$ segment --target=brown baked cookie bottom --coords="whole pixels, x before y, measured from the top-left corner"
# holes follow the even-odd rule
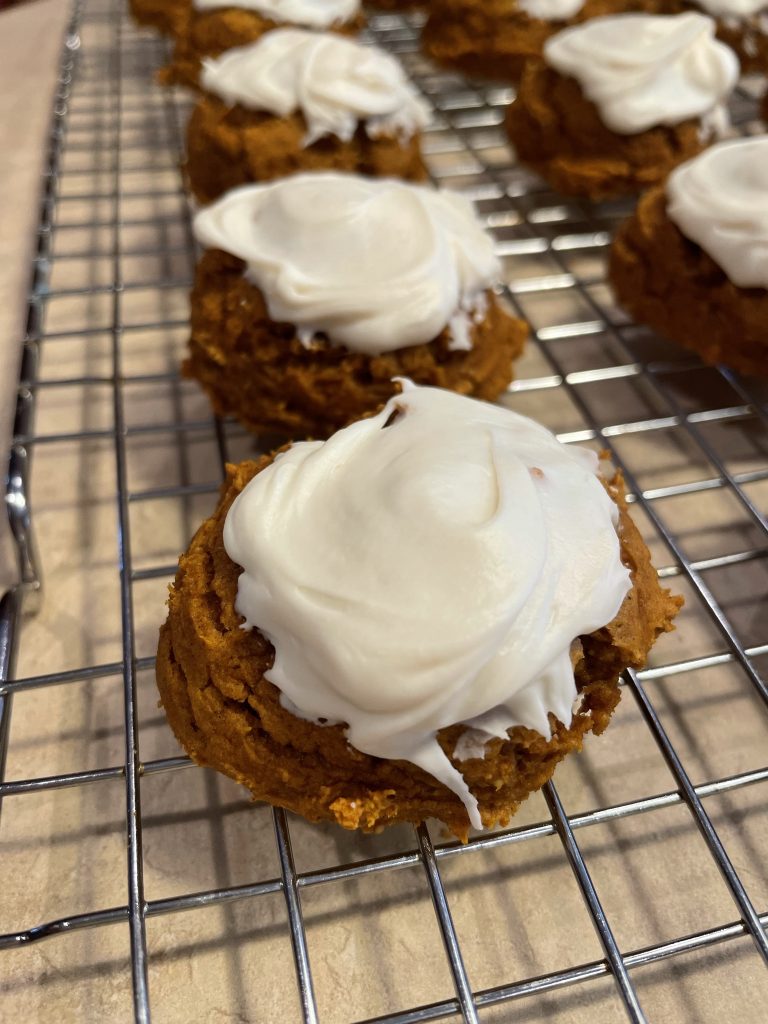
[[[754,24],[730,25],[726,19],[717,19],[717,28],[716,33],[718,38],[736,52],[740,62],[742,74],[768,74],[768,31],[762,31]],[[766,9],[758,17],[766,18]]]
[[[158,73],[158,82],[167,85],[177,84],[197,88],[202,60],[206,57],[217,57],[226,50],[254,42],[267,32],[275,28],[287,26],[252,11],[236,7],[230,7],[204,11],[192,11],[184,32],[178,36],[171,62]],[[356,35],[364,25],[364,16],[360,15],[349,23],[332,26],[327,30],[344,35]]]
[[[586,0],[581,10],[567,20],[547,20],[531,17],[508,0],[432,0],[421,40],[423,53],[439,64],[478,77],[517,82],[522,74],[526,63],[532,59],[541,58],[544,44],[549,37],[570,26],[596,17],[636,11],[657,12],[666,0]]]
[[[554,189],[564,194],[581,196],[594,200],[604,200],[638,192],[663,180],[674,167],[702,151],[706,147],[700,140],[700,121],[693,118],[673,127],[659,126],[634,135],[619,135],[604,125],[594,104],[586,98],[576,80],[562,75],[542,62],[531,62],[525,69],[517,96],[507,111],[506,128],[521,163],[535,171]]]
[[[157,662],[157,679],[162,705],[177,739],[196,763],[218,769],[247,787],[255,799],[284,807],[313,821],[332,820],[346,828],[373,832],[398,821],[417,823],[431,816],[442,820],[455,835],[466,841],[470,824],[462,802],[434,778],[409,762],[381,759],[361,753],[347,743],[342,726],[321,726],[295,717],[280,705],[278,690],[263,677],[273,663],[274,648],[258,630],[244,631],[234,605],[240,568],[227,557],[221,536],[227,511],[242,488],[274,458],[267,456],[229,468],[217,512],[202,524],[182,559],[170,594],[168,619],[161,630]],[[582,640],[574,669],[582,706],[568,726],[551,716],[552,739],[520,726],[510,730],[508,740],[492,740],[486,747],[486,756],[456,763],[479,803],[484,827],[506,825],[522,800],[549,780],[559,760],[581,747],[586,733],[604,731],[620,698],[618,676],[628,666],[641,667],[658,634],[669,630],[682,601],[660,587],[649,553],[627,511],[621,475],[617,475],[608,489],[619,505],[622,560],[632,571],[633,587],[613,622]],[[437,734],[443,749],[450,757],[465,727],[456,724]]]
[[[336,170],[354,172],[376,177],[395,177],[416,181],[425,180],[428,174],[421,158],[419,134],[403,141],[392,135],[371,138],[362,124],[348,142],[328,134],[305,148],[303,141],[307,132],[306,122],[299,112],[284,118],[249,110],[239,105],[232,107],[216,97],[205,93],[193,110],[187,129],[187,157],[185,168],[191,190],[201,203],[209,203],[233,187],[249,183],[266,181],[303,171]]]
[[[618,300],[637,322],[647,324],[662,335],[695,352],[708,364],[722,363],[746,374],[768,376],[768,289],[741,288],[733,284],[724,272],[700,246],[686,238],[668,216],[665,189],[660,186],[642,197],[633,216],[620,226],[611,249],[609,265],[609,278]]]
[[[403,375],[420,384],[438,386],[464,394],[492,400],[500,396],[513,377],[512,361],[521,354],[528,332],[527,324],[507,313],[489,292],[486,317],[471,329],[473,345],[469,351],[450,350],[448,329],[428,343],[371,356],[321,341],[309,349],[300,344],[293,326],[270,320],[261,291],[244,278],[244,262],[219,250],[208,250],[199,261],[191,301],[190,355],[184,366],[184,374],[197,380],[205,389],[218,416],[232,415],[253,432],[275,432],[290,438],[325,437],[350,422],[378,409],[398,390],[392,378]]]
[[[130,13],[134,21],[141,25],[155,28],[163,34],[176,38],[184,33],[192,8],[191,0],[129,0]]]
[[[543,45],[550,35],[566,26],[566,21],[550,22],[534,18],[504,2],[497,0],[482,3],[460,2],[444,0],[430,4],[427,20],[422,31],[421,44],[424,54],[441,65],[474,76],[516,82],[520,76],[526,61],[541,55]]]

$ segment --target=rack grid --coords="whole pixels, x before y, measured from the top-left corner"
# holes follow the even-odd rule
[[[124,900],[70,913],[64,891],[59,917],[11,920],[0,949],[75,942],[76,933],[128,928],[132,1017],[140,1023],[151,1020],[152,919],[238,904],[249,908],[251,930],[259,931],[258,908],[272,895],[285,904],[281,941],[290,943],[298,996],[291,1020],[361,1020],[342,990],[336,1006],[317,994],[328,960],[312,955],[316,915],[305,910],[308,892],[416,871],[432,906],[452,992],[365,1015],[370,1024],[408,1024],[436,1020],[554,1020],[542,998],[608,981],[614,988],[588,1019],[655,1020],[639,980],[651,965],[686,962],[715,947],[746,966],[750,990],[731,993],[739,1021],[763,1020],[768,949],[768,875],[756,849],[738,840],[744,817],[724,799],[754,788],[761,795],[750,813],[765,820],[768,720],[768,562],[768,409],[764,385],[701,364],[622,318],[605,286],[604,259],[613,227],[630,208],[624,202],[594,206],[557,197],[515,163],[499,129],[511,89],[474,82],[432,67],[418,52],[419,15],[370,15],[368,37],[399,55],[435,111],[424,145],[433,178],[474,198],[505,262],[507,300],[532,326],[530,346],[504,402],[541,418],[564,440],[606,448],[625,474],[639,521],[665,578],[687,595],[675,646],[663,644],[646,670],[626,673],[621,707],[638,715],[633,734],[650,744],[672,785],[657,788],[653,772],[632,798],[596,800],[587,810],[567,811],[580,785],[600,774],[588,766],[607,736],[558,773],[527,822],[456,844],[426,825],[345,844],[330,828],[308,835],[302,823],[280,810],[249,811],[253,825],[273,834],[275,870],[267,877],[150,897],[145,889],[148,817],[141,800],[150,779],[190,774],[190,761],[176,752],[141,757],[164,727],[146,711],[161,602],[142,587],[165,586],[175,571],[173,557],[215,498],[224,463],[248,453],[250,441],[235,424],[215,422],[176,368],[185,325],[184,296],[195,263],[188,208],[178,172],[188,96],[153,85],[153,73],[168,56],[165,42],[130,25],[119,0],[87,0],[77,5],[66,37],[44,181],[6,500],[19,556],[20,582],[0,604],[0,786],[5,828],[19,800],[121,784]],[[466,930],[455,914],[463,881],[450,872],[455,864],[485,876],[483,857],[521,849],[549,837],[559,842],[579,899],[598,940],[597,952],[534,974],[518,970],[490,987],[473,984]],[[730,898],[731,916],[656,942],[627,943],[595,877],[589,833],[675,807],[718,876],[703,887],[707,899]],[[51,460],[80,459],[80,470],[100,463],[106,450],[112,465],[100,500],[117,526],[109,536],[115,562],[93,566],[79,548],[73,574],[116,584],[119,625],[109,639],[58,645],[38,627],[44,609],[61,618],[69,597],[46,584],[32,528],[31,489],[49,503]],[[25,736],[10,719],[14,699],[39,716],[81,687],[102,701],[112,680],[119,682],[124,760],[47,774],[23,769]],[[729,695],[751,723],[725,735],[723,762],[730,770],[704,770],[691,709],[682,710],[659,684],[702,679],[697,697],[727,724]],[[214,859],[227,861],[226,805],[209,773],[193,769],[206,783],[206,818],[216,830]],[[758,132],[756,83],[745,82],[733,104],[734,121],[743,132]],[[167,544],[145,545],[159,522],[142,509],[173,508],[180,536]],[[299,864],[318,835],[335,856],[306,869]],[[288,1020],[283,1014],[250,1016],[232,996],[232,1020]],[[725,668],[737,691],[708,686],[709,671]],[[492,931],[484,941],[504,950],[516,942],[511,923],[507,934]],[[96,621],[111,601],[96,583]],[[91,518],[93,509],[75,500],[73,514]],[[42,452],[51,453],[38,472],[30,465]],[[660,864],[663,836],[650,835]],[[74,666],[69,645],[83,655]]]

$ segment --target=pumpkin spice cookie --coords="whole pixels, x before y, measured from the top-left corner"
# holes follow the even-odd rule
[[[157,677],[163,706],[176,737],[195,762],[221,770],[250,789],[254,798],[287,808],[313,821],[334,821],[346,828],[373,832],[395,822],[437,818],[463,840],[470,829],[507,824],[521,801],[547,781],[562,758],[581,747],[587,733],[604,731],[619,700],[619,675],[628,666],[641,667],[658,634],[668,630],[681,602],[661,588],[647,549],[627,511],[621,477],[586,449],[564,445],[537,423],[497,406],[407,383],[377,416],[355,423],[324,442],[301,442],[261,460],[230,467],[218,509],[200,528],[180,561],[158,650]]]
[[[674,171],[665,186],[656,188],[642,197],[634,215],[620,227],[610,253],[610,280],[619,301],[634,318],[698,354],[707,364],[721,363],[748,374],[768,376],[768,136],[722,142]]]
[[[268,32],[279,27],[301,27],[319,31],[329,30],[346,35],[357,35],[364,23],[359,0],[254,0],[240,0],[236,6],[228,0],[192,0],[192,7],[183,32],[178,36],[171,63],[159,73],[159,79],[162,84],[178,84],[196,88],[198,84],[202,61],[206,58],[219,56],[225,51],[254,42]]]
[[[323,436],[381,406],[397,389],[392,379],[399,376],[485,398],[497,398],[513,378],[512,363],[524,346],[528,326],[506,312],[491,290],[501,272],[491,236],[482,229],[470,203],[458,194],[392,180],[319,172],[234,190],[197,215],[194,226],[197,238],[207,249],[199,263],[192,295],[190,353],[184,371],[204,386],[218,415],[233,415],[250,430],[278,432],[292,438]]]
[[[422,36],[422,48],[426,55],[440,64],[478,77],[518,82],[527,61],[541,57],[544,44],[549,37],[567,27],[596,17],[634,11],[657,12],[667,0],[432,0]]]
[[[219,58],[205,60],[200,80],[203,93],[188,123],[186,172],[191,190],[202,204],[239,185],[282,177],[300,171],[333,169],[422,181],[427,175],[420,154],[420,129],[428,124],[429,112],[397,61],[384,51],[329,33],[317,33],[299,29],[275,29],[253,44],[228,51]]]
[[[673,167],[695,155],[728,126],[724,103],[738,79],[738,61],[732,51],[714,38],[714,22],[705,16],[691,13],[664,17],[636,14],[597,19],[555,35],[544,46],[544,61],[528,64],[516,98],[508,110],[506,126],[520,162],[532,168],[559,192],[600,200],[637,192],[664,179]]]

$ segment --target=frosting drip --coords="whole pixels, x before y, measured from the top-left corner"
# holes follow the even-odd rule
[[[584,5],[584,0],[518,0],[517,7],[533,18],[549,21],[564,20],[571,18],[581,10]]]
[[[428,123],[428,107],[419,97],[396,60],[380,49],[366,46],[332,33],[316,33],[299,29],[276,29],[265,34],[253,44],[228,50],[217,59],[204,61],[201,79],[203,88],[228,102],[283,117],[300,110],[308,127],[305,146],[330,133],[346,141],[352,138],[360,121],[365,122],[367,133],[372,136],[389,133],[409,138]]]
[[[360,0],[237,0],[236,4],[231,0],[193,0],[194,9],[203,11],[234,6],[255,12],[278,23],[294,24],[319,29],[324,29],[336,24],[349,22],[359,14],[361,7]]]
[[[559,33],[549,39],[544,46],[545,60],[556,70],[577,80],[587,98],[595,104],[605,125],[619,134],[633,134],[660,125],[675,125],[687,119],[701,117],[720,105],[732,90],[739,76],[739,61],[731,49],[714,38],[714,21],[696,12],[670,16],[628,14],[597,18]]]
[[[361,751],[384,758],[405,759],[423,768],[462,798],[474,827],[481,827],[476,800],[435,739],[438,729],[466,722],[482,742],[520,723],[550,737],[549,712],[570,725],[576,691],[569,649],[575,638],[604,626],[616,615],[631,585],[616,533],[618,510],[598,478],[598,458],[592,451],[563,445],[541,425],[501,407],[403,381],[403,394],[393,397],[379,414],[351,425],[324,442],[297,442],[250,482],[231,507],[223,529],[226,552],[241,567],[236,606],[248,629],[256,626],[275,646],[275,661],[268,674],[290,708],[308,719],[347,723],[348,742]]]
[[[397,181],[334,173],[300,174],[265,185],[251,185],[235,189],[195,216],[195,236],[203,245],[228,252],[247,262],[246,275],[263,293],[271,319],[294,325],[303,344],[310,345],[315,334],[324,333],[332,343],[371,355],[432,341],[450,322],[455,349],[471,347],[469,320],[482,306],[486,290],[501,273],[491,236],[483,230],[469,202],[458,194]]]
[[[672,172],[666,186],[668,215],[684,235],[699,245],[721,267],[732,282],[739,287],[768,288],[768,135],[729,141],[714,146]]]
[[[713,17],[725,19],[735,19],[739,20],[751,18],[767,8],[766,0],[695,0],[696,5]]]

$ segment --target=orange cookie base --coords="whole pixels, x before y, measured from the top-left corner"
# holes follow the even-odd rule
[[[230,467],[218,509],[201,526],[181,562],[170,596],[168,621],[162,626],[157,661],[157,682],[168,721],[182,746],[197,763],[218,769],[249,788],[254,798],[287,808],[313,821],[332,820],[346,828],[373,832],[398,821],[417,823],[429,817],[440,818],[457,837],[467,839],[469,824],[465,808],[456,796],[431,776],[409,762],[379,759],[359,752],[347,743],[342,726],[321,726],[295,717],[281,706],[277,689],[263,677],[273,663],[274,649],[258,630],[243,631],[234,606],[240,569],[224,552],[222,528],[231,502],[253,476],[271,463],[273,455]],[[622,559],[632,572],[633,586],[613,623],[582,639],[575,670],[582,706],[567,727],[550,715],[552,739],[520,726],[509,731],[509,739],[490,741],[484,757],[455,762],[477,799],[485,827],[507,824],[522,800],[549,780],[559,760],[581,747],[586,733],[604,731],[620,697],[618,677],[626,665],[640,667],[658,634],[669,629],[681,602],[660,587],[647,549],[627,512],[619,475],[609,489],[619,505]],[[442,730],[437,739],[449,757],[465,728],[459,725]]]
[[[587,100],[575,79],[560,74],[542,62],[531,62],[525,69],[516,99],[508,109],[506,121],[507,131],[521,162],[535,171],[554,189],[562,193],[601,200],[638,192],[663,180],[674,167],[698,154],[705,147],[699,139],[700,121],[691,119],[673,127],[660,126],[635,135],[620,135],[605,127],[594,104]]]
[[[398,389],[392,378],[403,375],[420,384],[436,386],[485,399],[496,399],[513,379],[512,362],[522,351],[528,332],[525,324],[507,313],[489,292],[487,316],[472,328],[473,347],[467,351],[450,350],[447,329],[431,342],[370,357],[321,341],[309,349],[301,345],[292,326],[270,320],[261,291],[245,279],[243,262],[218,250],[209,250],[200,260],[192,293],[190,355],[183,372],[202,383],[218,415],[232,415],[253,432],[276,432],[291,438],[324,437],[354,420],[381,407]]]
[[[231,188],[248,183],[266,181],[303,171],[336,170],[354,172],[376,177],[395,177],[416,181],[426,180],[427,173],[421,158],[419,134],[403,142],[393,136],[369,137],[364,125],[360,125],[353,138],[346,142],[328,134],[307,147],[302,144],[308,130],[304,119],[299,113],[286,117],[278,117],[237,106],[231,107],[214,96],[205,93],[193,110],[187,130],[187,158],[185,168],[190,188],[201,203],[209,203]]]
[[[647,324],[664,336],[695,352],[708,364],[722,363],[746,374],[768,376],[768,289],[739,288],[730,281],[722,269],[696,244],[685,237],[667,215],[665,188],[658,187],[641,198],[635,214],[620,226],[610,253],[609,278],[619,301],[637,322]]]
[[[476,4],[442,0],[431,5],[421,38],[422,51],[434,61],[446,67],[458,69],[466,74],[505,81],[517,81],[527,60],[540,55],[545,41],[553,33],[566,26],[567,22],[547,22],[533,18],[519,10],[510,10],[510,4],[494,1]]]
[[[429,15],[422,34],[422,49],[426,55],[440,64],[478,77],[517,82],[528,60],[541,57],[544,44],[550,36],[563,29],[591,18],[634,11],[656,12],[666,0],[586,0],[580,11],[570,19],[555,21],[531,17],[508,0],[432,0],[429,6]]]

